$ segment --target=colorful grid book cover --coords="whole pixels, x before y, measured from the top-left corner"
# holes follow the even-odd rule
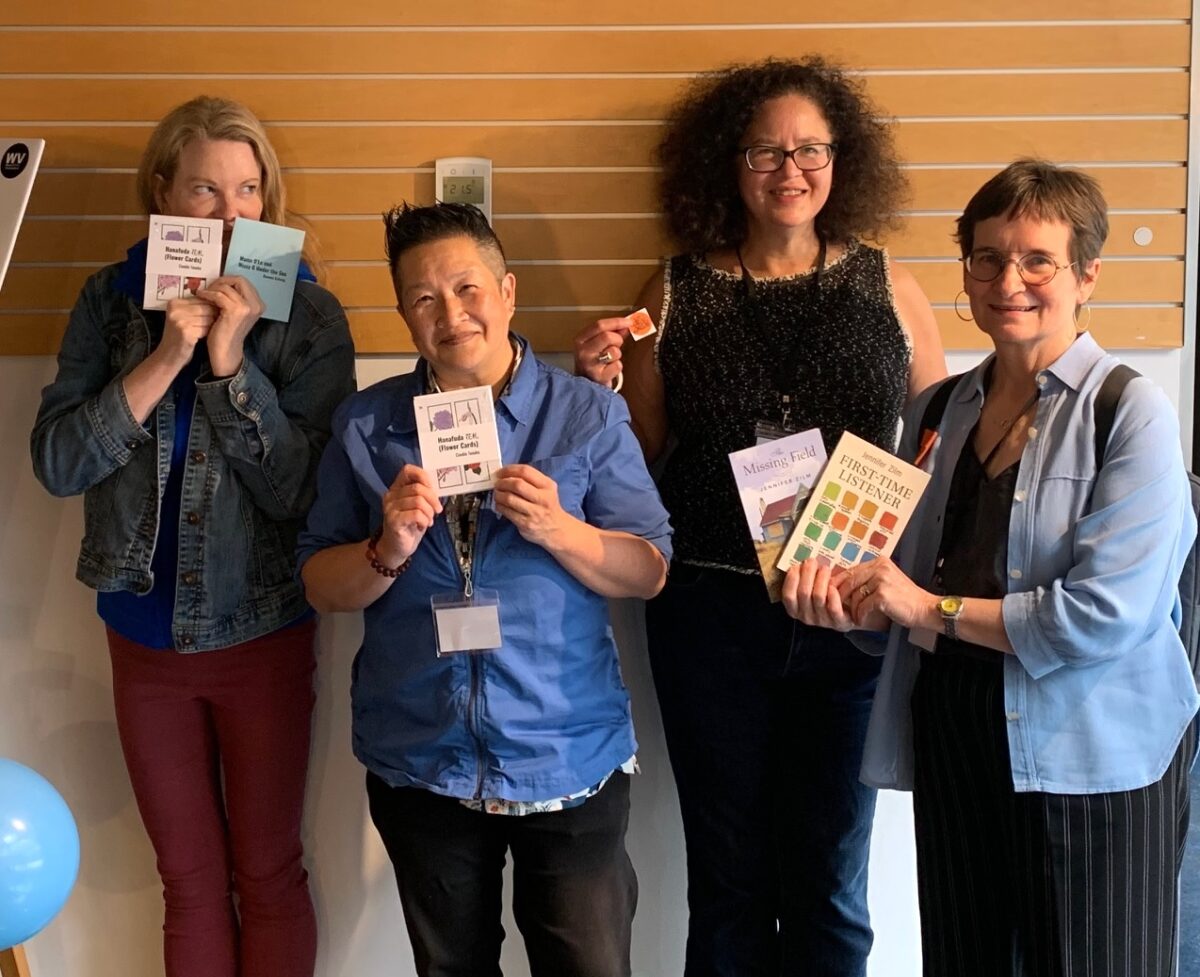
[[[847,431],[839,441],[826,468],[813,491],[777,564],[778,569],[785,570],[812,556],[829,565],[844,567],[891,555],[929,481],[929,475]]]
[[[771,601],[779,601],[784,574],[775,566],[784,546],[794,528],[799,509],[803,506],[826,461],[827,456],[819,429],[812,429],[730,453],[729,459],[760,568]]]
[[[439,497],[487,491],[495,485],[495,472],[502,464],[491,386],[480,386],[413,397],[413,402],[422,467],[432,475]]]

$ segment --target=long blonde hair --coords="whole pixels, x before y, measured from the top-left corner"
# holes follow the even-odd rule
[[[139,202],[146,215],[158,213],[157,193],[160,178],[168,186],[173,180],[184,148],[196,140],[241,142],[250,146],[259,164],[262,178],[260,193],[263,205],[262,221],[297,226],[306,231],[303,258],[318,278],[323,270],[313,232],[306,222],[289,213],[286,208],[286,192],[278,158],[261,122],[249,108],[234,100],[201,95],[172,109],[156,126],[141,157],[136,180]]]

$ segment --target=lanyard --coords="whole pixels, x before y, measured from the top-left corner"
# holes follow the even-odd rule
[[[478,530],[478,520],[484,494],[474,493],[453,496],[445,504],[444,513],[458,563],[464,579],[464,597],[471,598],[474,593],[472,573]],[[506,396],[523,359],[523,346],[510,336],[509,340],[514,354],[500,397]],[[431,364],[426,362],[426,390],[431,393],[442,392]]]
[[[454,496],[446,505],[445,512],[448,527],[457,560],[464,579],[464,596],[471,598],[474,592],[472,573],[478,530],[478,519],[482,501],[482,494]]]
[[[783,426],[787,427],[790,423],[791,397],[783,392],[794,383],[801,358],[805,350],[800,336],[794,336],[789,355],[772,359],[772,370],[775,392],[779,399]],[[772,345],[772,338],[759,292],[745,264],[739,247],[735,250],[740,268],[748,317],[769,350]],[[814,270],[809,287],[812,294],[806,297],[815,306],[821,299],[820,279],[826,263],[827,243],[824,235],[818,233],[818,251]]]

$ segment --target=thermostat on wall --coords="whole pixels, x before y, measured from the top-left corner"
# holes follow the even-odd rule
[[[435,197],[439,202],[471,204],[479,208],[491,224],[492,217],[492,163],[490,159],[474,157],[449,157],[437,159],[435,163]]]

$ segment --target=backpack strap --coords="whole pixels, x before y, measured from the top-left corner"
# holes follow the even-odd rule
[[[931,431],[937,432],[947,407],[949,398],[959,380],[967,374],[961,373],[948,377],[940,383],[932,395],[926,406],[921,419],[920,432]]]
[[[1102,382],[1094,402],[1095,446],[1096,467],[1098,472],[1103,463],[1108,442],[1115,419],[1115,414],[1125,388],[1132,379],[1142,375],[1125,364],[1118,363],[1108,374]]]

